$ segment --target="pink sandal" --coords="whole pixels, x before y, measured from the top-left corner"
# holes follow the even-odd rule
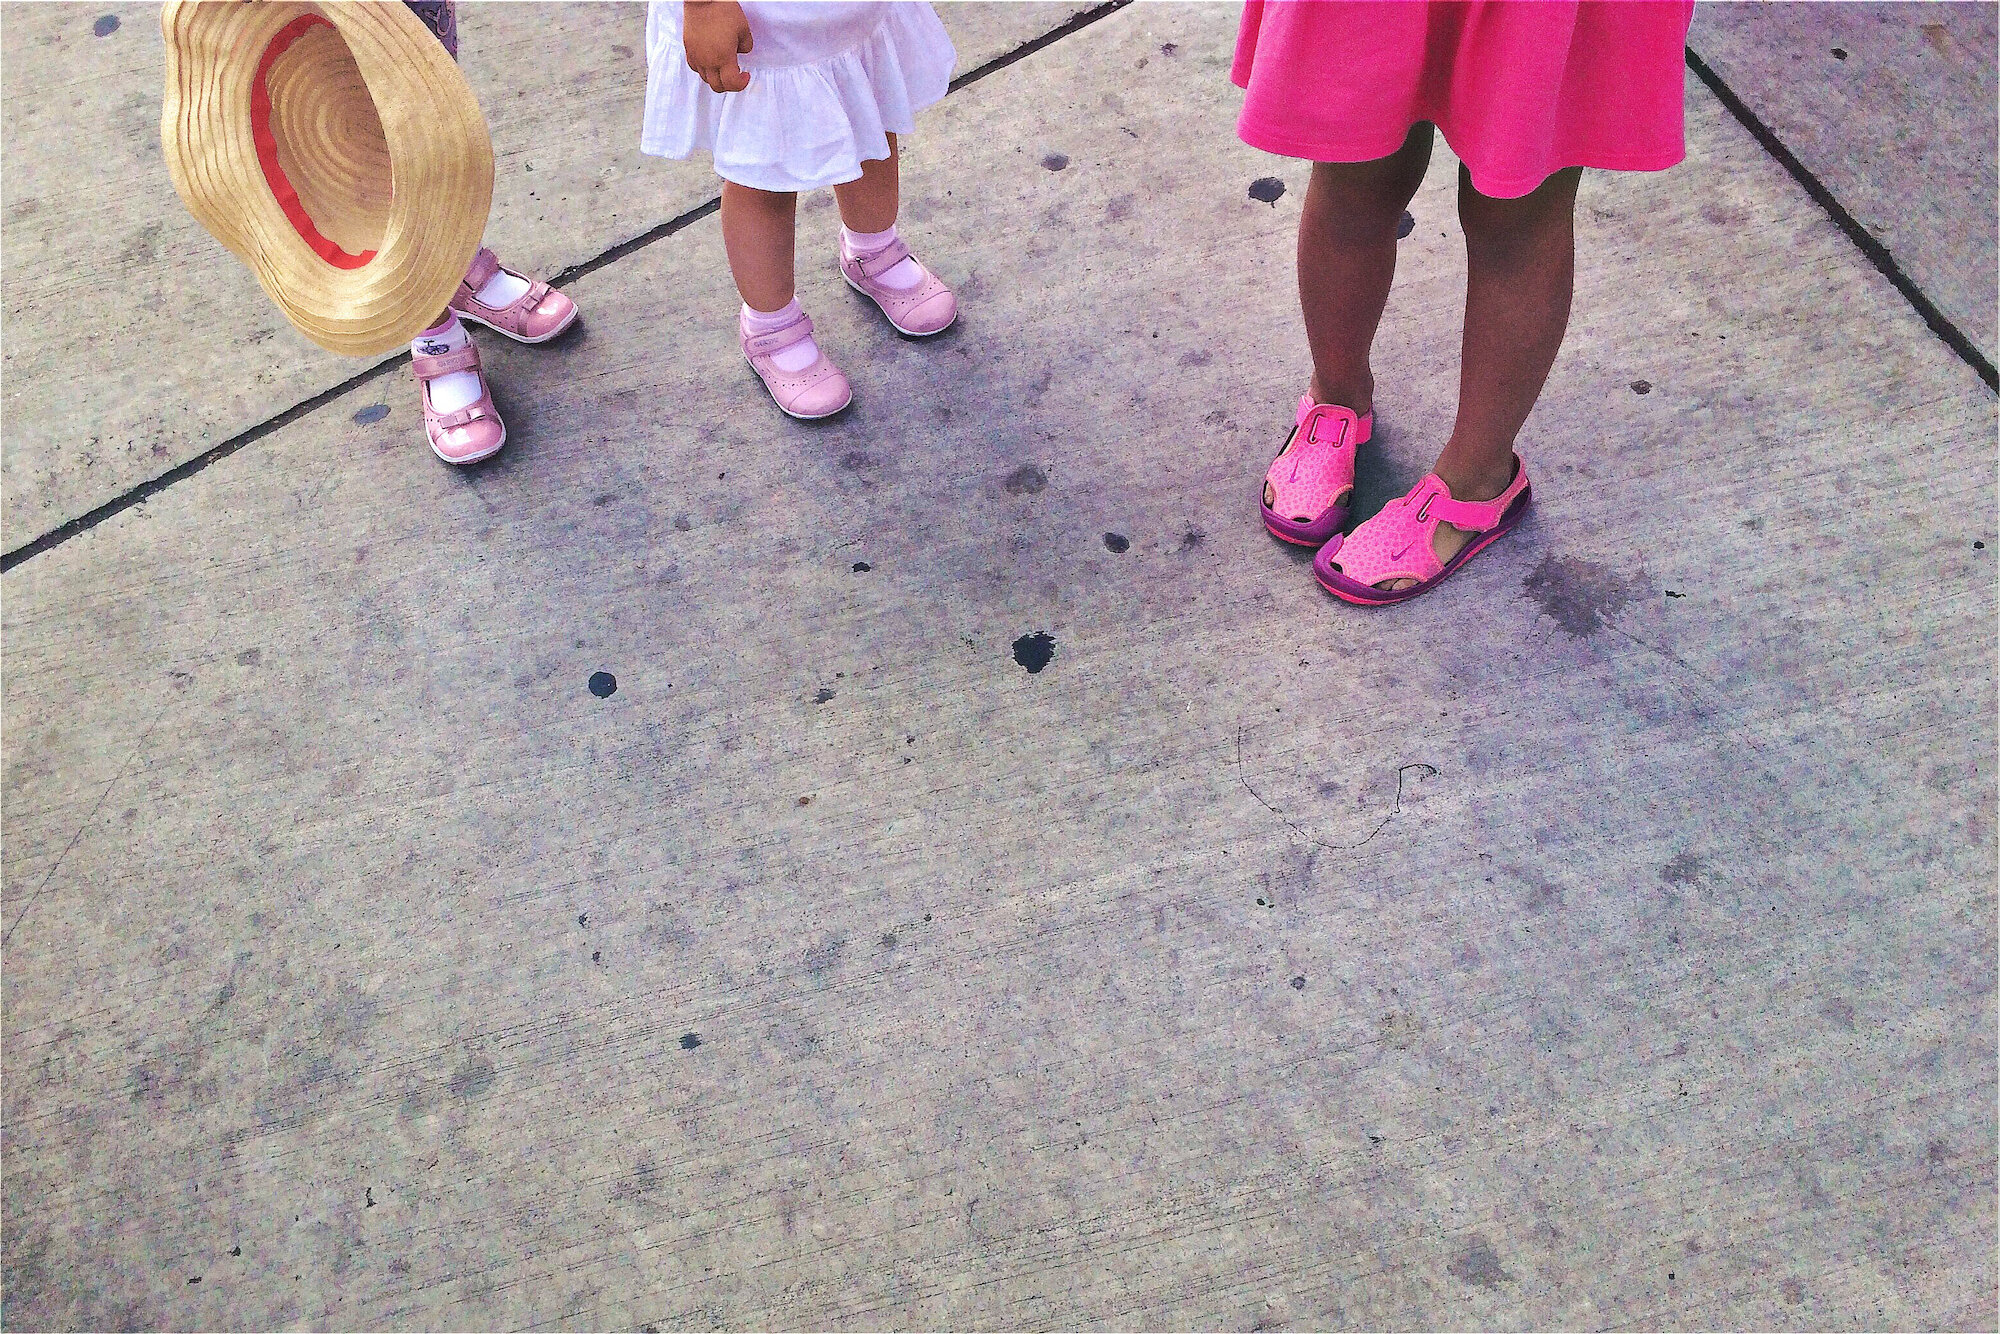
[[[1423,478],[1411,492],[1362,523],[1344,539],[1336,537],[1320,550],[1314,561],[1314,574],[1325,590],[1355,605],[1378,606],[1408,601],[1434,587],[1480,551],[1518,525],[1532,501],[1525,465],[1516,454],[1514,479],[1500,496],[1485,502],[1454,501],[1444,483],[1434,472]],[[1447,563],[1439,561],[1432,542],[1439,523],[1446,522],[1476,535]],[[1377,584],[1404,578],[1418,580],[1414,585],[1393,591],[1377,588]]]
[[[482,371],[477,346],[469,342],[463,348],[439,355],[412,354],[412,369],[418,384],[426,434],[435,455],[450,464],[465,465],[491,457],[505,445],[506,433]],[[481,396],[458,412],[441,413],[432,406],[429,382],[437,377],[467,370],[480,376]]]
[[[801,314],[798,320],[779,329],[756,335],[740,335],[743,353],[781,410],[796,419],[811,420],[832,416],[847,407],[853,398],[848,380],[821,349],[815,362],[794,373],[777,368],[773,355],[811,336],[814,327],[810,317]]]
[[[479,249],[449,306],[463,318],[482,325],[525,344],[546,343],[567,330],[577,317],[577,308],[567,295],[549,288],[548,284],[505,269],[490,249]],[[527,291],[506,307],[492,307],[478,301],[476,293],[500,271],[530,282]]]
[[[955,321],[957,310],[955,295],[945,283],[914,259],[907,245],[899,237],[879,251],[859,259],[850,259],[842,252],[839,262],[840,273],[852,288],[873,300],[894,328],[910,337],[927,337],[943,331]],[[917,263],[924,276],[914,287],[903,289],[889,288],[876,279],[906,257]]]
[[[1309,394],[1300,399],[1294,430],[1267,471],[1261,508],[1265,526],[1275,538],[1298,545],[1319,546],[1335,536],[1345,520],[1354,480],[1356,447],[1372,436],[1373,413],[1357,416],[1351,409],[1333,404],[1314,404]]]

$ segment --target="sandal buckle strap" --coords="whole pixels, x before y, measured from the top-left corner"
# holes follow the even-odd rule
[[[780,329],[748,337],[743,340],[745,354],[752,356],[762,356],[776,353],[801,341],[812,334],[814,325],[810,317],[802,315],[799,320]]]
[[[899,236],[881,250],[853,261],[861,277],[868,280],[873,280],[902,260],[911,256],[911,250]]]
[[[450,352],[433,356],[418,354],[412,356],[412,370],[419,381],[434,379],[450,373],[481,370],[477,345],[468,342],[466,346]]]
[[[468,297],[476,297],[477,293],[501,268],[496,256],[489,248],[481,247],[475,255],[461,283]]]

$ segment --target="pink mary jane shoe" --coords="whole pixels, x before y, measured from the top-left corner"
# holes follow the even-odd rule
[[[412,369],[419,386],[426,435],[435,454],[445,462],[457,465],[472,464],[496,454],[506,443],[506,429],[494,406],[481,366],[477,347],[470,343],[458,350],[434,356],[419,354],[412,355]],[[471,404],[450,414],[437,411],[431,401],[430,382],[438,377],[467,370],[480,375],[481,396]]]
[[[1446,485],[1435,473],[1425,476],[1408,495],[1389,504],[1343,539],[1337,537],[1321,548],[1314,562],[1314,574],[1324,589],[1355,605],[1380,606],[1409,600],[1429,591],[1490,544],[1520,524],[1532,500],[1526,468],[1516,454],[1513,480],[1501,495],[1484,503],[1453,500]],[[1433,544],[1437,526],[1445,521],[1473,535],[1469,541],[1449,562],[1440,563]],[[1403,589],[1385,590],[1374,585],[1405,578],[1418,581]]]
[[[924,268],[922,278],[913,288],[893,289],[878,282],[879,276],[907,257],[923,269],[920,261],[915,261],[907,245],[899,237],[881,250],[855,260],[841,254],[839,268],[848,285],[874,301],[894,328],[911,337],[927,337],[943,331],[955,321],[957,310],[955,295],[943,281]]]
[[[811,318],[802,314],[796,322],[761,335],[741,335],[742,351],[780,409],[796,419],[811,420],[832,416],[848,406],[852,398],[851,388],[845,376],[821,350],[813,363],[797,371],[784,371],[775,366],[774,355],[812,335],[813,325]]]
[[[476,294],[499,272],[505,271],[491,250],[480,248],[449,305],[462,318],[482,325],[525,344],[544,344],[567,330],[577,317],[577,308],[569,297],[540,281],[528,281],[524,275],[512,274],[529,282],[528,290],[507,306],[494,308],[479,301]]]
[[[1294,429],[1267,472],[1261,506],[1265,527],[1275,538],[1298,545],[1319,546],[1335,536],[1344,522],[1354,482],[1356,447],[1372,437],[1373,412],[1360,416],[1344,406],[1313,403],[1309,395],[1300,400]]]

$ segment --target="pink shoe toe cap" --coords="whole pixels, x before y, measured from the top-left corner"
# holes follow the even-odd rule
[[[438,431],[433,441],[434,450],[441,458],[454,463],[472,462],[489,456],[500,448],[505,439],[505,427],[498,419],[486,418],[462,426],[447,428]]]

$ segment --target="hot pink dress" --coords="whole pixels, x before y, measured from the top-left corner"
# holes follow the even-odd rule
[[[1433,121],[1471,173],[1474,188],[1489,197],[1519,198],[1564,166],[1657,171],[1682,161],[1684,53],[1693,0],[1246,0],[1231,78],[1247,91],[1238,129],[1244,142],[1277,154],[1325,162],[1365,162],[1395,153],[1415,123]]]

